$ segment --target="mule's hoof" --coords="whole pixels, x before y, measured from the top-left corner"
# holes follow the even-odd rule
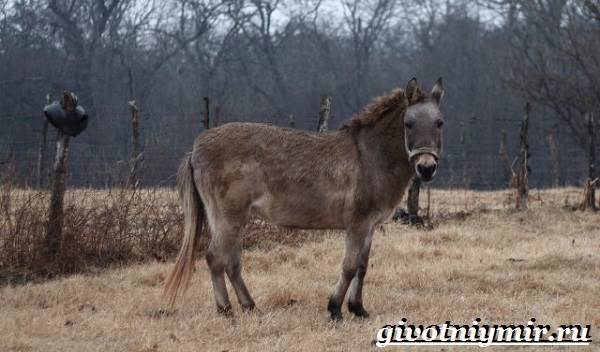
[[[255,307],[255,304],[253,303],[249,304],[242,304],[241,307],[242,311],[245,312],[250,312],[254,311]]]
[[[343,316],[342,315],[341,310],[337,310],[339,311],[330,311],[330,320],[333,322],[339,322],[343,320]]]
[[[331,299],[328,304],[327,310],[330,312],[330,320],[333,321],[340,321],[343,319],[341,311],[341,306],[333,303]]]
[[[369,317],[369,313],[365,310],[362,304],[360,304],[348,302],[348,307],[349,311],[355,315],[355,316],[360,318],[365,319]]]
[[[217,312],[222,315],[227,317],[231,317],[233,314],[232,308],[231,305],[227,305],[225,306],[217,306]]]
[[[414,226],[421,227],[419,226],[424,226],[425,222],[423,217],[416,215],[410,215],[408,219],[408,224]]]

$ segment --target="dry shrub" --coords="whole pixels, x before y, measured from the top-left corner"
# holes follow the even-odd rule
[[[50,195],[47,191],[30,189],[15,188],[7,181],[0,186],[0,282],[22,282],[27,280],[85,271],[114,264],[122,264],[152,260],[164,261],[177,253],[182,229],[182,216],[176,192],[169,188],[157,188],[134,190],[120,188],[103,190],[89,189],[68,190],[65,196],[63,234],[58,263],[47,263],[41,255],[45,237]],[[297,246],[307,241],[315,241],[324,238],[322,231],[308,231],[283,229],[255,219],[243,231],[243,248],[271,249],[275,244]],[[202,236],[200,250],[205,249],[209,240],[208,236]]]
[[[68,191],[65,197],[63,233],[58,263],[45,263],[40,254],[44,240],[48,213],[49,195],[47,191],[13,188],[10,183],[4,183],[0,189],[0,282],[23,280],[31,277],[50,276],[84,271],[92,267],[103,267],[110,264],[131,262],[152,259],[163,260],[177,251],[182,217],[173,192],[162,189],[133,190],[117,189],[103,191],[88,189]]]
[[[47,208],[39,205],[49,203],[49,195],[41,192],[30,192],[14,189],[11,183],[5,182],[0,187],[0,269],[0,282],[6,273],[16,269],[27,268],[39,260],[37,248],[43,243],[43,236],[47,215]]]

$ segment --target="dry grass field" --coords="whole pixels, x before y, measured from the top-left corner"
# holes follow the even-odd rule
[[[404,317],[414,323],[470,323],[476,316],[488,323],[524,323],[533,316],[543,324],[580,323],[592,324],[592,338],[600,325],[600,213],[572,211],[567,205],[578,202],[582,194],[576,189],[531,191],[530,210],[515,213],[509,192],[431,191],[434,229],[425,231],[397,223],[386,224],[375,236],[365,287],[365,306],[372,315],[366,321],[355,319],[344,309],[345,321],[330,324],[326,310],[327,298],[339,274],[344,235],[337,232],[297,232],[297,241],[253,246],[243,253],[245,279],[260,311],[244,314],[234,305],[234,318],[225,318],[216,314],[207,267],[202,259],[196,263],[197,271],[187,294],[172,311],[166,310],[161,297],[161,285],[172,263],[152,262],[86,272],[48,281],[0,287],[0,351],[363,351],[376,350],[372,343],[377,329],[386,324],[394,324]],[[462,351],[464,347],[439,347],[432,349],[406,346],[403,350]],[[565,348],[581,351],[600,350],[596,341],[589,347]],[[522,347],[521,351],[552,350],[548,347]],[[270,233],[266,240],[276,242],[277,236]],[[487,347],[493,350],[507,350],[511,348]]]

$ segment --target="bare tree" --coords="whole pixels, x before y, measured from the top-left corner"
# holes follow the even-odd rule
[[[113,33],[110,29],[118,27],[131,0],[87,0],[80,4],[75,1],[57,0],[49,0],[48,7],[52,14],[51,24],[55,29],[58,36],[73,59],[72,68],[76,74],[77,88],[81,95],[88,97],[93,105],[91,97],[92,87],[92,69],[96,52],[106,39],[105,33],[109,35]],[[85,22],[84,18],[90,21],[89,25]]]
[[[371,0],[367,1],[353,0],[343,0],[342,4],[344,11],[344,21],[346,29],[349,31],[352,49],[353,67],[354,75],[349,83],[350,91],[350,98],[345,99],[356,109],[361,106],[364,102],[366,94],[369,90],[368,86],[369,82],[367,78],[371,68],[373,53],[383,34],[387,30],[396,13],[397,0]]]
[[[550,109],[561,119],[580,142],[581,147],[585,149],[586,123],[585,118],[589,112],[600,111],[600,44],[592,38],[600,38],[600,28],[597,17],[598,2],[588,1],[547,0],[540,1],[507,0],[493,2],[509,9],[506,13],[511,16],[507,21],[508,30],[512,33],[510,41],[510,59],[512,71],[509,81],[515,87],[533,101]]]

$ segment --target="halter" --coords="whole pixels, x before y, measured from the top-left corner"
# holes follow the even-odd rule
[[[433,148],[429,147],[424,147],[416,148],[411,150],[408,146],[408,139],[406,134],[406,130],[405,129],[404,134],[405,148],[408,154],[408,158],[410,162],[415,156],[422,154],[429,154],[433,156],[437,162],[440,158],[441,150],[439,151]]]
[[[439,160],[439,155],[437,151],[435,149],[427,147],[418,148],[411,150],[409,150],[407,146],[406,148],[408,152],[408,154],[409,162],[414,157],[421,154],[429,154],[433,156],[435,158],[436,162]]]

